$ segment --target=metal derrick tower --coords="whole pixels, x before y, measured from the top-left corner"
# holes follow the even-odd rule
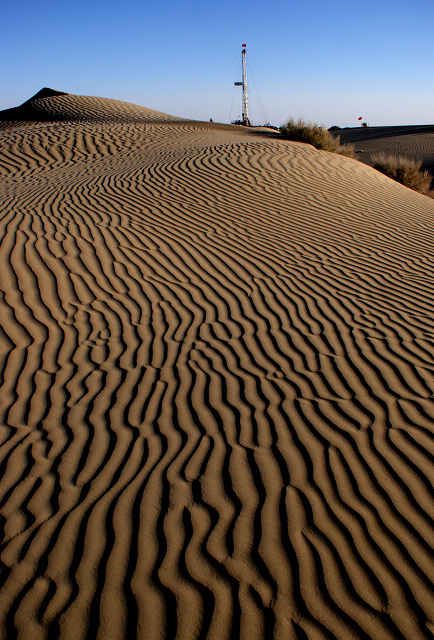
[[[242,105],[242,119],[241,124],[245,126],[250,126],[248,111],[248,99],[247,82],[246,59],[246,44],[242,44],[242,75],[243,79],[242,82],[235,82],[235,86],[242,86],[243,90]]]

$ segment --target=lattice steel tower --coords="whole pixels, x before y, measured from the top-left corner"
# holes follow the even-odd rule
[[[242,68],[243,82],[235,82],[235,86],[242,86],[243,90],[242,105],[242,121],[241,123],[245,126],[250,126],[248,111],[248,98],[247,83],[246,60],[246,44],[242,44]]]

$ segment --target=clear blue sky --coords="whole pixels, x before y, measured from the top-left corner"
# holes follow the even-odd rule
[[[250,115],[253,122],[279,125],[292,116],[328,125],[357,126],[359,116],[372,125],[413,124],[434,124],[434,0],[279,0],[235,2],[231,0],[145,0],[138,2],[127,0],[74,0],[15,0],[3,4],[0,26],[1,59],[0,74],[0,110],[20,104],[45,86],[70,93],[119,99],[156,109],[173,115],[224,122],[239,116],[241,111],[241,89],[234,87],[242,44],[247,43]],[[256,95],[255,83],[263,106]]]

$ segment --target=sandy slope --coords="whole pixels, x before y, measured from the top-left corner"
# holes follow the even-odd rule
[[[148,123],[97,121],[93,114],[116,109],[110,101],[72,97],[45,97],[51,114],[67,122],[18,123],[1,131],[0,308],[3,329],[1,339],[0,521],[3,533],[1,552],[0,627],[3,639],[174,639],[418,639],[432,637],[432,496],[430,492],[434,380],[434,201],[398,185],[363,164],[298,144],[198,123],[157,121],[150,110]],[[79,123],[69,116],[76,109]]]
[[[77,96],[56,91],[48,88],[44,88],[34,96],[18,107],[0,111],[0,122],[10,121],[14,122],[21,121],[77,121],[134,122],[181,121],[181,118],[172,116],[147,108],[117,100],[85,96]]]
[[[416,126],[353,128],[336,131],[336,135],[340,136],[341,142],[353,144],[358,154],[357,159],[372,166],[372,155],[383,153],[390,155],[407,157],[418,161],[422,161],[424,169],[428,169],[434,176],[434,125],[414,125]]]

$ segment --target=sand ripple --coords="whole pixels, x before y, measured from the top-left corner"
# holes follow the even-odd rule
[[[0,524],[2,529],[0,623],[3,638],[121,639],[198,638],[289,639],[422,639],[432,634],[432,514],[431,471],[434,377],[434,202],[394,183],[357,162],[297,144],[187,123],[65,123],[18,124],[1,132],[2,215],[0,220],[1,330]]]

